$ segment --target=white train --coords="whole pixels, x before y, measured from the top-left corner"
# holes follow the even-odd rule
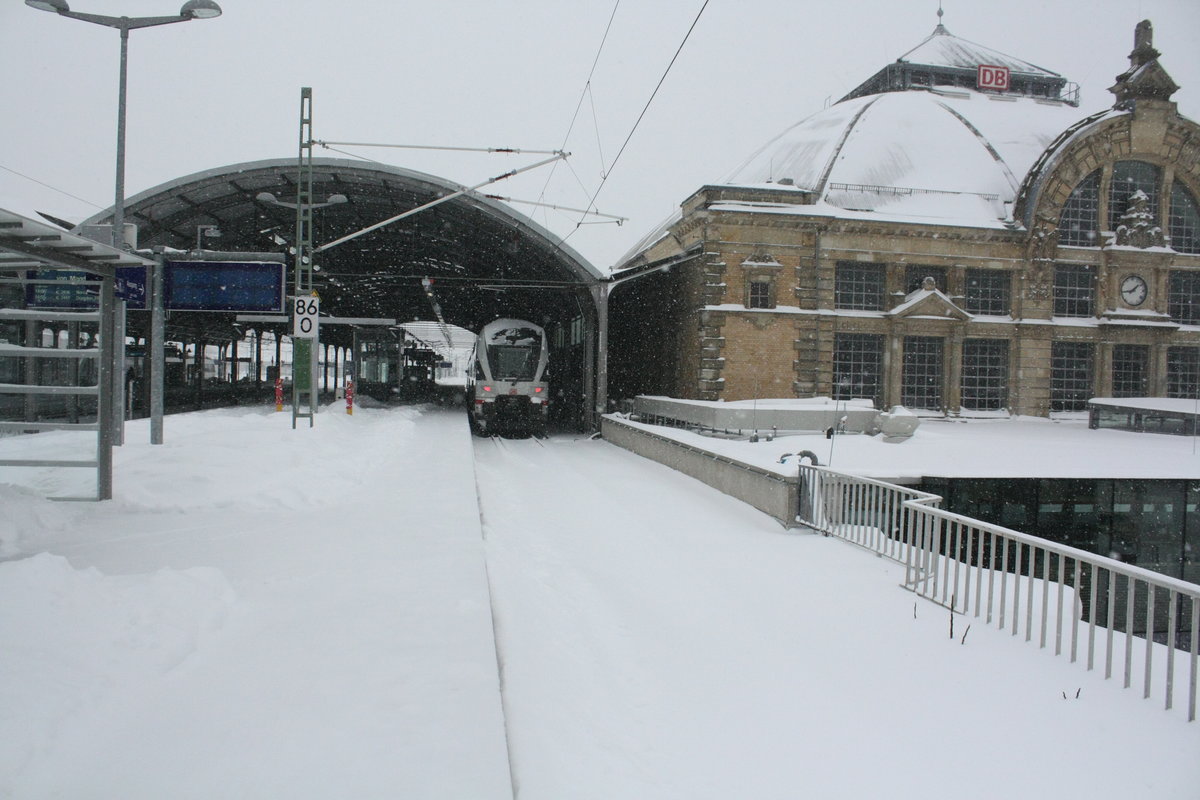
[[[548,344],[544,330],[538,325],[522,320],[503,318],[492,321],[483,327],[477,338],[469,374],[467,397],[472,428],[478,435],[490,435],[494,433],[525,433],[541,437],[545,435],[549,403],[548,364]]]

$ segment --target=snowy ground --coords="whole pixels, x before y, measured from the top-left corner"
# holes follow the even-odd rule
[[[132,423],[116,458],[115,500],[100,505],[46,502],[42,493],[79,493],[80,487],[47,471],[0,471],[0,673],[0,797],[25,798],[491,798],[538,798],[1195,797],[1200,781],[1200,725],[1080,668],[978,624],[963,642],[948,637],[948,612],[903,592],[897,567],[840,541],[783,531],[774,521],[677,473],[604,443],[575,435],[517,441],[471,440],[462,414],[444,409],[361,409],[320,414],[315,428],[291,431],[289,414],[238,408],[168,417],[165,446],[150,447],[145,423]],[[65,434],[0,440],[0,452],[60,450]]]

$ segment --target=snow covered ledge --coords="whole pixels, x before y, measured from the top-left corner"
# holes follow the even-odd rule
[[[770,399],[727,401],[702,401],[656,396],[638,395],[634,401],[634,412],[642,419],[659,418],[694,425],[702,429],[715,431],[730,430],[822,431],[832,428],[851,433],[882,434],[884,441],[898,442],[911,438],[921,420],[902,406],[894,406],[890,412],[878,412],[870,399],[835,400],[825,397],[798,399]]]
[[[745,503],[777,520],[786,528],[802,527],[796,520],[799,503],[799,476],[781,474],[694,447],[655,433],[652,426],[634,422],[611,415],[601,417],[601,434],[605,440],[639,455],[677,470]]]

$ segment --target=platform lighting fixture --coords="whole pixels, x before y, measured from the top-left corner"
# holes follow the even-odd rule
[[[292,209],[298,208],[301,204],[279,200],[272,192],[262,191],[255,196],[257,201]],[[325,202],[308,204],[308,208],[315,210],[348,202],[348,197],[341,193],[330,195]]]
[[[26,0],[26,5],[39,10],[56,13],[61,16],[119,29],[121,42],[118,101],[118,116],[115,199],[113,210],[112,242],[114,247],[124,250],[124,196],[127,59],[129,30],[158,26],[195,19],[208,19],[217,17],[222,13],[219,5],[211,0],[189,0],[185,2],[176,16],[136,17],[102,15],[71,11],[66,0]]]
[[[219,225],[211,224],[197,226],[196,251],[202,250],[203,239],[208,238],[219,238],[222,234]]]

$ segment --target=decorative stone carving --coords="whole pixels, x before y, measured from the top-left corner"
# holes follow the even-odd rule
[[[1156,224],[1154,215],[1149,206],[1149,197],[1139,189],[1130,198],[1127,210],[1121,217],[1115,233],[1115,245],[1120,246],[1130,246],[1139,248],[1160,247],[1165,246],[1165,240],[1161,227]]]
[[[1057,250],[1059,242],[1059,233],[1055,221],[1039,215],[1038,222],[1030,233],[1028,248],[1028,257],[1031,262],[1052,262],[1057,256]]]

